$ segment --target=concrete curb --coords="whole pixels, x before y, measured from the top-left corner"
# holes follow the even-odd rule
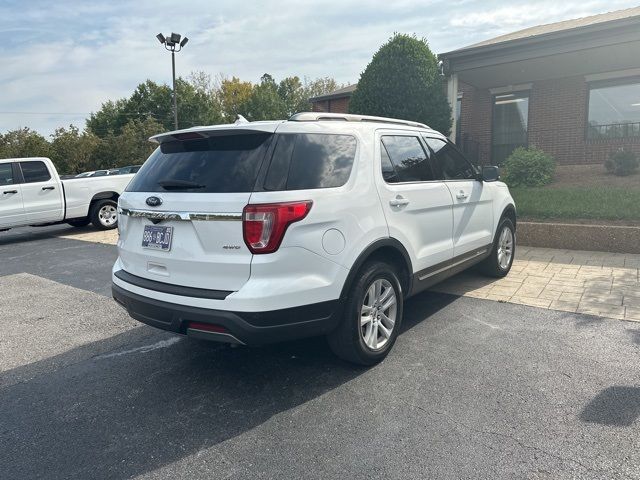
[[[630,226],[591,225],[553,223],[526,222],[517,222],[517,239],[519,244],[528,246],[575,250],[602,251],[618,253],[631,253],[636,254],[640,253],[640,227]]]

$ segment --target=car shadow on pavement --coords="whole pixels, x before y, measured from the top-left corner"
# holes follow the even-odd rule
[[[610,426],[623,427],[631,427],[640,416],[640,387],[616,386],[612,386],[603,390],[587,404],[581,413],[580,418],[583,422],[594,423]]]
[[[19,381],[0,388],[0,478],[128,478],[155,470],[255,428],[279,413],[313,400],[367,372],[366,368],[350,365],[335,358],[322,338],[280,344],[257,348],[237,348],[186,339],[174,341],[166,348],[138,348],[150,342],[174,337],[159,332],[150,337],[135,329],[118,335],[119,348],[106,353],[101,341],[91,344],[96,354],[87,359],[87,346],[80,347],[85,358],[80,360],[75,349],[60,355],[72,358],[73,363],[61,358],[42,368],[31,364],[4,373]],[[405,332],[455,299],[451,296],[427,294],[408,302]]]
[[[31,227],[21,227],[0,233],[0,246],[16,244],[60,237],[70,235],[89,232],[98,230],[90,226],[78,228],[63,224],[58,225]]]

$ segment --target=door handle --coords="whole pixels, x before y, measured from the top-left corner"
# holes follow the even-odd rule
[[[389,201],[389,205],[393,207],[396,207],[405,206],[409,204],[409,200],[405,198],[400,195],[398,195],[393,199]]]
[[[9,191],[4,191],[3,194],[16,194],[19,192],[16,190],[7,190]]]
[[[467,194],[463,191],[461,191],[456,194],[456,198],[460,200],[464,200],[464,199],[468,198],[468,194]]]
[[[56,188],[53,186],[45,186],[47,187],[42,187],[42,189],[43,191],[48,190],[53,190]]]

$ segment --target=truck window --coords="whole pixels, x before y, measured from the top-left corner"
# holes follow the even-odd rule
[[[14,183],[13,174],[12,163],[5,163],[0,165],[0,185],[10,185]]]
[[[50,180],[51,176],[45,163],[41,161],[29,161],[25,162],[19,162],[23,175],[24,179],[24,183],[29,183],[44,182]]]

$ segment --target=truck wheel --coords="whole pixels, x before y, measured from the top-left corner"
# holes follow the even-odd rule
[[[117,227],[117,204],[115,201],[108,199],[104,199],[96,202],[92,207],[89,215],[91,222],[97,229],[104,230],[113,229]]]
[[[373,365],[384,359],[391,349],[397,337],[401,323],[403,311],[403,295],[396,271],[389,265],[383,262],[376,261],[365,264],[351,289],[344,311],[344,317],[338,327],[328,335],[328,343],[335,354],[345,360],[362,365]]]
[[[498,227],[490,256],[485,259],[480,265],[481,272],[489,276],[499,278],[506,276],[509,272],[515,256],[516,239],[515,234],[515,229],[512,222],[509,218],[503,218]]]
[[[67,223],[72,226],[75,227],[84,227],[88,225],[91,221],[88,217],[83,219],[68,221]]]

